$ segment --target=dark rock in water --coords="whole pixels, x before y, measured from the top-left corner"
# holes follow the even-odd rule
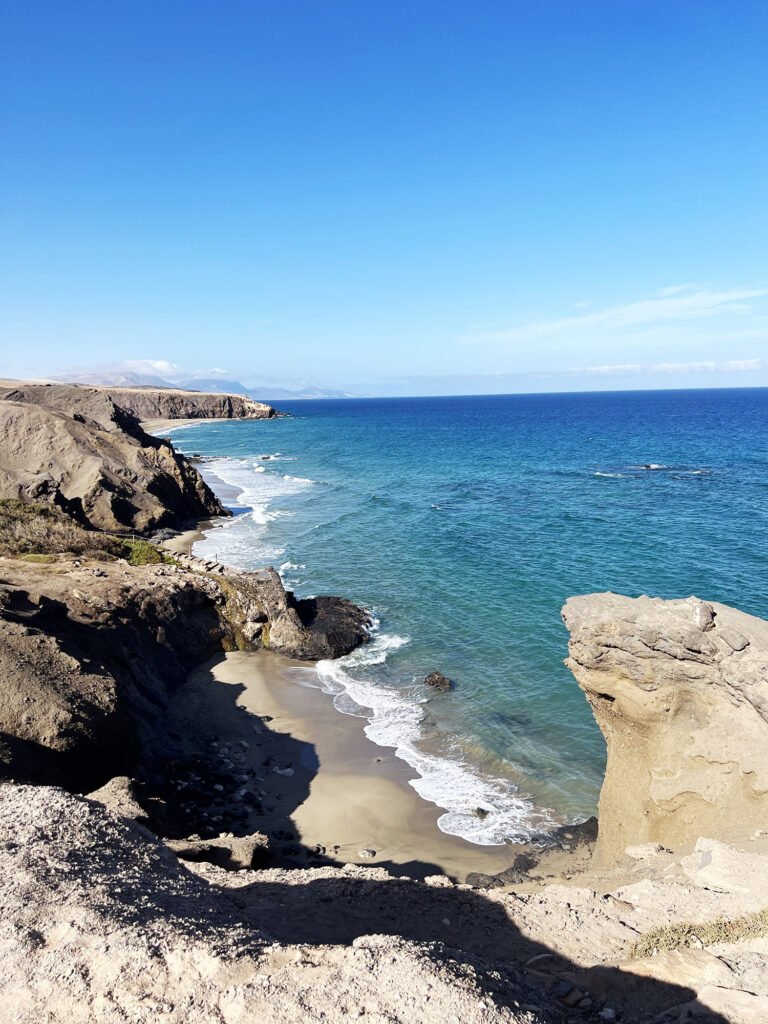
[[[426,676],[424,683],[428,686],[441,692],[449,692],[453,687],[452,681],[439,672],[433,672]]]
[[[263,866],[267,861],[269,854],[269,842],[266,836],[260,833],[240,837],[226,836],[204,840],[194,839],[166,840],[166,844],[179,858],[192,861],[206,861],[229,870],[240,870]]]

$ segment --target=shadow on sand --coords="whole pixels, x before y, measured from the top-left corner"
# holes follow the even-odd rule
[[[255,942],[272,939],[287,944],[349,945],[364,935],[389,935],[429,945],[429,956],[473,964],[498,1005],[514,1010],[523,1002],[540,1007],[552,1020],[599,1021],[601,1007],[612,1007],[622,1021],[667,1024],[684,1020],[728,1024],[725,1018],[699,1004],[692,989],[631,975],[608,966],[590,970],[573,962],[542,943],[526,937],[515,922],[513,893],[503,904],[476,889],[425,884],[415,880],[443,874],[441,866],[417,859],[406,864],[376,861],[395,878],[362,878],[339,871],[329,878],[314,872],[286,877],[232,874],[230,887],[219,873],[210,888],[220,914],[230,915],[233,932],[245,925],[256,930]],[[239,828],[228,826],[236,835],[262,830],[272,835],[272,865],[284,868],[344,867],[332,857],[301,845],[291,816],[306,798],[320,765],[314,745],[264,728],[261,718],[236,706],[245,686],[217,681],[210,670],[218,659],[195,673],[195,685],[179,690],[168,723],[187,755],[213,731],[219,737],[227,723],[237,722],[250,736],[250,760],[266,770],[275,759],[293,766],[290,778],[263,771],[261,813],[250,813]],[[205,923],[206,911],[193,901],[179,914],[178,926],[197,929]],[[591,1003],[582,1007],[563,1003],[576,1000],[577,990]],[[225,792],[220,803],[235,799]]]

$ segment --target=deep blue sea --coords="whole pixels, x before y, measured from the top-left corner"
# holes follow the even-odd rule
[[[235,515],[194,549],[245,569],[273,564],[299,596],[333,592],[370,608],[377,622],[371,644],[339,662],[320,662],[317,679],[342,711],[368,718],[368,736],[392,748],[418,772],[417,791],[444,810],[442,829],[486,845],[529,836],[555,822],[594,813],[604,767],[604,743],[582,693],[563,663],[568,647],[559,609],[569,595],[606,590],[671,598],[695,594],[768,618],[768,389],[276,402],[290,417],[270,421],[202,423],[172,432],[181,451],[213,457],[205,468],[240,491]],[[453,693],[433,696],[421,682],[434,669],[456,680]]]

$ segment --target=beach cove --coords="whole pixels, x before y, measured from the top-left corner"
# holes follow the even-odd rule
[[[195,536],[195,554],[248,570],[272,563],[296,593],[340,593],[372,611],[376,622],[371,644],[338,663],[321,663],[316,682],[340,712],[362,718],[367,735],[385,752],[398,751],[426,805],[442,807],[439,829],[475,844],[523,843],[559,824],[593,816],[605,765],[604,742],[570,673],[561,665],[568,645],[559,612],[568,594],[608,589],[673,597],[702,592],[761,615],[768,607],[758,550],[766,533],[764,479],[766,392],[695,392],[289,403],[291,417],[259,423],[203,422],[171,434],[235,515]],[[422,679],[436,669],[457,682],[449,695],[430,694]]]

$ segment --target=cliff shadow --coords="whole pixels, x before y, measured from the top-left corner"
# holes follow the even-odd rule
[[[500,899],[483,890],[420,883],[417,879],[444,874],[441,867],[426,860],[400,864],[377,861],[375,867],[389,871],[388,879],[360,877],[333,858],[333,851],[307,847],[298,840],[291,816],[307,797],[320,765],[314,745],[275,729],[273,722],[241,705],[246,686],[233,675],[224,681],[212,671],[224,660],[220,657],[199,668],[177,692],[166,716],[165,743],[174,745],[182,756],[167,766],[172,770],[166,781],[178,802],[179,827],[206,837],[229,831],[236,836],[261,831],[270,836],[270,865],[291,869],[337,867],[331,878],[323,872],[225,874],[205,867],[210,903],[218,912],[215,926],[196,899],[175,912],[179,926],[191,930],[223,927],[236,931],[246,926],[254,936],[288,945],[350,945],[364,936],[385,935],[423,943],[432,959],[457,961],[476,969],[499,1006],[515,1011],[521,1002],[545,1008],[554,1020],[599,1020],[598,1012],[608,1006],[623,1020],[665,1022],[680,1019],[725,1024],[727,1019],[698,1004],[693,988],[629,974],[610,966],[587,969],[538,939],[530,938],[515,921],[515,894]],[[550,908],[552,933],[569,926],[570,907]],[[181,765],[190,766],[197,779],[179,789]],[[243,805],[246,794],[259,805]]]

